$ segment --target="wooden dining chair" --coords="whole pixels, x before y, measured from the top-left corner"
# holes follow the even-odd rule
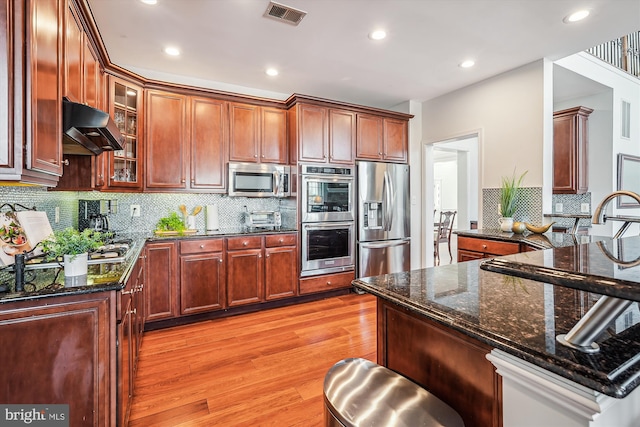
[[[435,225],[436,228],[434,242],[434,256],[435,264],[439,265],[440,258],[439,249],[440,243],[447,242],[450,259],[452,262],[451,241],[451,237],[454,220],[457,211],[441,211],[439,221]]]

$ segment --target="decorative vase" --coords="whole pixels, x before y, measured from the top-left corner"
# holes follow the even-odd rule
[[[88,253],[85,252],[81,254],[75,255],[64,255],[64,272],[66,277],[87,275],[87,269]]]
[[[517,222],[514,222],[512,227],[512,231],[517,234],[522,234],[526,230],[526,226],[525,223],[516,221]]]
[[[513,218],[511,217],[500,217],[498,221],[499,221],[501,231],[506,232],[512,232],[513,222]]]

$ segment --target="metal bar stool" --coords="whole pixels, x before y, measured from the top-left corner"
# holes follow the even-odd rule
[[[336,363],[327,373],[324,380],[325,426],[332,427],[464,427],[464,424],[459,414],[439,399],[408,379],[386,368],[364,359],[356,358],[349,358]]]

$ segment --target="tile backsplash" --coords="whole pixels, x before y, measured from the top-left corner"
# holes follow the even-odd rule
[[[112,193],[49,191],[43,187],[26,187],[0,186],[0,199],[1,203],[20,204],[30,208],[34,206],[40,211],[45,211],[54,230],[78,226],[78,200],[89,200],[106,199],[117,200],[117,213],[108,215],[112,231],[128,231],[132,230],[149,232],[153,230],[158,220],[172,212],[180,214],[178,205],[185,204],[189,213],[197,206],[218,205],[220,229],[232,231],[240,229],[244,224],[244,211],[269,210],[279,210],[282,214],[283,227],[296,228],[296,204],[295,199],[229,197],[225,195],[202,193],[195,194],[189,193],[180,194],[172,193]],[[196,229],[205,230],[205,209],[196,216]],[[129,205],[140,205],[140,217],[131,217]],[[59,222],[55,222],[55,208],[59,207]]]
[[[534,224],[543,224],[542,199],[542,187],[523,187],[518,190],[518,204],[516,212],[514,215],[514,221],[528,222]],[[500,198],[500,188],[486,188],[482,190],[483,203],[482,216],[484,229],[499,229],[499,224],[498,220],[500,217],[498,210],[498,206]]]

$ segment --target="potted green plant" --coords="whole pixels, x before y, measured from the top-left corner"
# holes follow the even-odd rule
[[[527,172],[526,170],[519,178],[516,178],[515,169],[511,177],[502,177],[502,185],[500,189],[500,207],[499,209],[501,217],[499,220],[501,230],[511,232],[513,225],[513,216],[517,208],[518,192],[523,179]]]
[[[64,262],[64,266],[65,276],[78,276],[87,274],[87,270],[88,252],[94,250],[103,245],[109,233],[103,233],[90,229],[86,229],[81,232],[72,228],[67,228],[61,231],[56,231],[42,242],[43,251],[53,258],[58,259],[63,258]]]

